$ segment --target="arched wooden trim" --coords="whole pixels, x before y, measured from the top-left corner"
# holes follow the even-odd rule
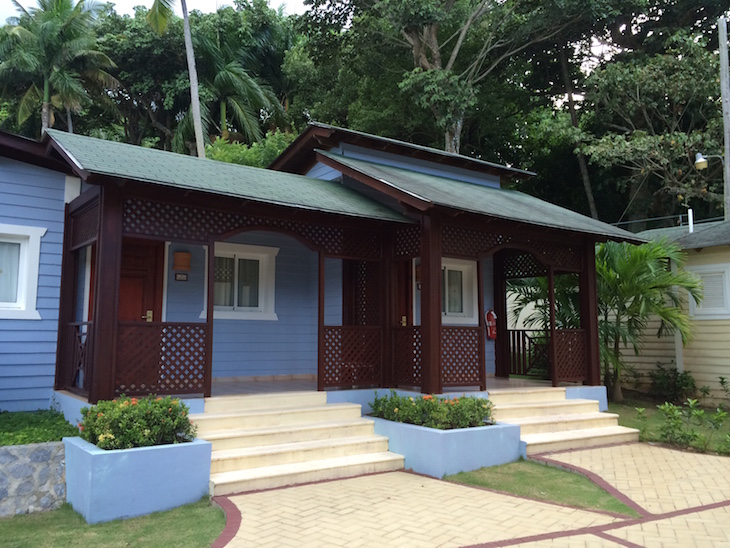
[[[324,252],[323,248],[297,232],[280,227],[275,227],[260,225],[247,225],[227,232],[223,234],[211,236],[218,242],[222,242],[241,234],[249,232],[267,232],[279,234],[290,237],[303,245],[315,253]]]

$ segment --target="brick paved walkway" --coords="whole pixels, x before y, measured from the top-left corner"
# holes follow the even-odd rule
[[[233,548],[252,547],[456,547],[460,546],[583,547],[657,546],[706,547],[730,545],[730,458],[692,454],[639,443],[543,455],[538,458],[583,472],[634,507],[643,517],[631,519],[544,503],[454,484],[403,472],[395,472],[224,497],[219,500],[226,506],[230,528],[215,545]],[[240,526],[235,526],[240,511]]]

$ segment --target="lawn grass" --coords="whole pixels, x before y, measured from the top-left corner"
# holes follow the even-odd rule
[[[62,413],[52,410],[40,410],[29,412],[18,412],[0,411],[0,446],[15,445],[59,441],[65,436],[71,437],[79,435],[79,430],[66,421]]]
[[[658,402],[647,395],[636,392],[625,392],[623,403],[610,402],[608,412],[619,414],[619,425],[638,429],[641,431],[640,440],[647,442],[662,442],[661,435],[661,427],[664,422],[662,413],[656,406],[663,402]],[[702,436],[711,437],[707,451],[719,453],[728,453],[725,444],[726,436],[730,434],[730,416],[719,431],[714,432],[706,426],[692,426]],[[637,408],[643,408],[647,419],[645,423],[640,420]],[[702,440],[692,444],[692,448],[702,450]],[[705,413],[713,414],[716,409],[708,408]]]
[[[171,510],[137,518],[90,525],[67,504],[54,511],[0,519],[0,544],[7,548],[47,548],[80,547],[111,548],[135,546],[154,547],[198,548],[210,546],[222,531],[225,525],[225,513],[219,508],[211,504],[207,499]]]
[[[582,475],[529,461],[518,461],[518,462],[461,473],[443,478],[449,481],[488,488],[519,496],[592,510],[605,511],[637,518],[637,513]]]

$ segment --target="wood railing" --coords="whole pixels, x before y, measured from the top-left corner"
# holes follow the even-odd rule
[[[483,384],[485,373],[485,365],[480,348],[480,338],[485,332],[478,326],[446,326],[441,328],[441,381],[443,387],[456,386],[474,386]]]
[[[64,374],[65,388],[77,392],[88,394],[91,383],[93,352],[93,332],[94,326],[93,322],[73,322],[66,325],[64,333],[65,340],[63,342],[64,354],[61,358],[64,362],[63,366]]]
[[[323,343],[322,356],[320,362],[319,383],[322,388],[350,388],[379,386],[381,381],[382,363],[382,329],[377,326],[326,326],[323,330]]]
[[[205,393],[206,334],[207,330],[206,324],[196,323],[172,323],[152,322],[148,323],[126,322],[119,322],[117,348],[117,364],[115,378],[115,395],[176,394]]]
[[[543,379],[550,379],[549,333],[543,330],[508,330],[510,375],[517,375]]]
[[[581,329],[564,329],[555,331],[555,351],[557,364],[556,371],[557,381],[580,382],[587,380],[587,364],[588,362],[586,348],[586,331]]]
[[[413,326],[411,327],[399,327],[393,328],[393,365],[394,381],[397,386],[407,386],[420,387],[422,380],[422,339],[420,326]]]

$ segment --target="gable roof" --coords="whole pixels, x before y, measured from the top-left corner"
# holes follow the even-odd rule
[[[649,239],[658,239],[664,237],[676,242],[683,249],[697,249],[730,244],[730,221],[711,221],[713,222],[699,223],[694,224],[692,233],[690,233],[687,226],[681,226],[647,230],[639,233],[640,236]]]
[[[96,176],[109,177],[137,181],[167,187],[197,191],[295,208],[385,221],[412,222],[401,214],[355,191],[333,182],[280,172],[210,160],[127,144],[81,136],[56,130],[48,130],[47,134],[54,149],[72,165],[79,176],[93,183]]]
[[[65,173],[71,173],[70,169],[67,165],[52,158],[47,157],[46,152],[46,146],[35,140],[25,137],[0,130],[0,156],[2,156],[26,163]]]
[[[311,122],[308,126],[287,149],[268,166],[269,169],[294,173],[304,173],[313,165],[314,157],[311,152],[315,149],[328,149],[338,146],[343,142],[375,150],[383,151],[407,157],[430,161],[453,167],[463,168],[472,171],[497,175],[508,178],[517,176],[524,177],[534,176],[535,173],[433,148],[326,124]]]
[[[361,182],[378,184],[391,190],[399,199],[421,209],[437,206],[452,208],[496,218],[599,236],[605,238],[641,243],[642,238],[632,233],[520,192],[473,184],[408,170],[364,161],[322,151],[317,152],[333,167],[342,169],[357,178],[357,174],[361,174]]]

